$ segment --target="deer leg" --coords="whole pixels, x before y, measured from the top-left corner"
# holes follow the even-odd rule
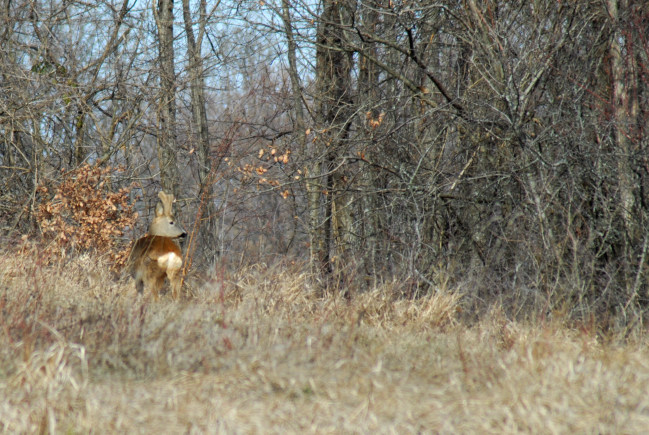
[[[155,301],[157,301],[159,297],[159,291],[163,284],[165,275],[163,271],[159,269],[155,263],[150,263],[147,267],[143,278],[147,293],[151,293]]]
[[[161,275],[156,276],[154,280],[153,279],[152,292],[153,296],[156,301],[159,299],[159,292],[162,287],[164,284],[164,274],[159,274]]]
[[[177,282],[176,275],[175,271],[169,270],[167,272],[167,276],[170,286],[172,297],[173,299],[177,299],[178,295]]]
[[[140,278],[139,277],[136,281],[136,289],[138,294],[143,294],[144,288],[144,281]]]
[[[182,265],[182,260],[179,256],[172,252],[169,253],[158,258],[158,264],[161,270],[164,270],[169,281],[173,299],[178,299],[180,290],[180,278],[178,273]]]

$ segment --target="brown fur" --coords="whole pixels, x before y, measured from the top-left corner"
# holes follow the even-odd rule
[[[173,196],[160,191],[159,195],[160,201],[156,207],[156,215],[149,228],[149,235],[140,238],[132,248],[129,259],[131,275],[136,279],[136,287],[139,293],[143,292],[145,287],[152,292],[154,299],[158,299],[159,292],[163,285],[166,277],[169,281],[173,298],[178,299],[180,291],[180,276],[179,272],[182,265],[182,251],[174,239],[187,235],[174,221],[172,211]]]

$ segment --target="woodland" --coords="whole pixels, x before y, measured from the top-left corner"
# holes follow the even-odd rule
[[[256,1],[158,0],[45,1],[5,0],[0,1],[0,223],[7,248],[28,240],[41,244],[46,262],[90,252],[108,257],[117,269],[133,240],[145,233],[161,188],[177,196],[176,213],[190,235],[185,245],[185,275],[202,275],[254,265],[299,264],[321,291],[359,294],[384,282],[400,281],[397,297],[415,299],[438,291],[441,285],[462,288],[465,314],[478,317],[496,304],[511,316],[547,315],[559,311],[576,320],[593,320],[604,326],[643,326],[649,306],[647,259],[649,244],[649,12],[645,2],[633,0],[575,1],[260,0]]]
[[[645,0],[92,0],[0,0],[0,433],[356,434],[411,433],[471,434],[646,433],[649,422],[649,11]],[[175,222],[186,229],[180,285],[155,297],[138,289],[124,267],[132,243],[147,232],[161,190],[175,196]]]

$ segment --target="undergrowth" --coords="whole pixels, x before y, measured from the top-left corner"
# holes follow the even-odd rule
[[[164,295],[159,302],[137,294],[131,279],[110,272],[110,258],[83,253],[55,263],[44,261],[37,246],[27,241],[0,256],[0,431],[7,433],[44,432],[89,432],[100,426],[106,432],[153,433],[279,433],[399,432],[486,433],[638,432],[649,424],[649,353],[642,330],[623,336],[605,335],[592,325],[572,325],[558,316],[534,323],[513,321],[496,306],[478,322],[465,322],[461,289],[441,288],[419,299],[403,299],[399,282],[384,283],[366,292],[326,293],[312,286],[310,276],[297,266],[250,266],[188,279],[183,300],[176,302]]]

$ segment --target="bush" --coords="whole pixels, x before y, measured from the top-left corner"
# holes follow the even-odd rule
[[[137,218],[137,214],[129,202],[129,195],[132,187],[123,187],[113,192],[111,182],[111,173],[123,170],[119,168],[91,166],[86,164],[76,169],[62,172],[62,177],[59,183],[51,189],[43,185],[37,190],[46,198],[52,189],[55,193],[51,199],[44,199],[38,206],[36,218],[44,238],[50,242],[45,252],[50,255],[63,255],[71,250],[79,252],[93,251],[99,254],[106,254],[117,268],[124,267],[130,247],[121,241],[126,228],[133,226]]]

